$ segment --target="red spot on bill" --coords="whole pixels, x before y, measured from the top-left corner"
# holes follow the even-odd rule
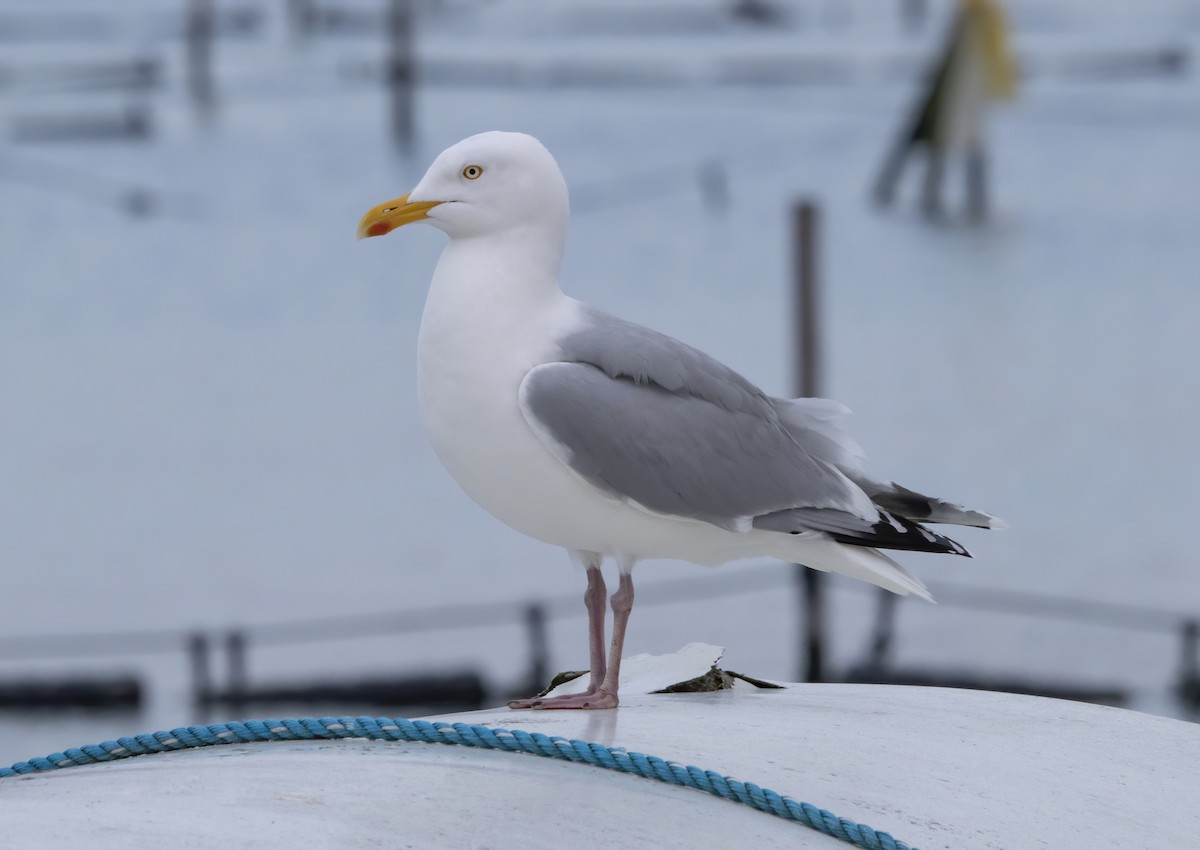
[[[373,224],[367,229],[367,237],[373,237],[385,235],[392,229],[390,225],[381,221]]]

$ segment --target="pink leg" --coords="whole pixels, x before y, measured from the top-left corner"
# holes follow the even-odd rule
[[[599,566],[601,561],[599,555],[588,561],[587,574],[587,588],[584,595],[584,599],[588,614],[589,649],[590,659],[589,687],[583,696],[595,694],[600,688],[606,674],[606,665],[604,649],[606,585]],[[508,706],[513,709],[540,708],[554,708],[559,700],[574,699],[578,694],[568,697],[536,697],[511,701]]]
[[[588,614],[589,630],[590,673],[588,693],[595,693],[599,688],[605,676],[606,670],[606,660],[604,648],[607,587],[599,567],[587,569],[588,584],[584,598]]]
[[[630,574],[622,568],[618,590],[611,599],[614,616],[612,643],[609,651],[607,668],[598,692],[561,697],[548,700],[533,701],[531,707],[537,709],[603,709],[616,708],[619,703],[618,694],[619,676],[625,633],[634,600],[634,590]]]

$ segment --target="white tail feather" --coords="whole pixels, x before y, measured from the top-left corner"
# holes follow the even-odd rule
[[[790,556],[797,562],[814,569],[829,572],[835,572],[870,583],[901,595],[912,594],[929,602],[935,601],[922,582],[893,560],[875,549],[867,547],[845,545],[828,540],[817,540],[810,538]]]

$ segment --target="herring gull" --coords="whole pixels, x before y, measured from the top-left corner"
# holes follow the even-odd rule
[[[847,409],[833,400],[774,398],[717,360],[667,335],[607,314],[563,294],[558,281],[569,216],[567,185],[552,154],[531,135],[493,131],[470,137],[441,153],[411,193],[368,210],[358,225],[359,238],[380,236],[408,223],[425,220],[450,236],[430,284],[418,338],[418,383],[421,415],[438,458],[469,496],[498,519],[526,535],[566,549],[572,561],[585,570],[591,681],[585,694],[513,701],[512,708],[612,708],[618,706],[618,680],[625,632],[634,597],[631,568],[643,559],[673,558],[711,566],[740,558],[770,556],[861,579],[894,592],[931,599],[923,584],[879,549],[968,554],[958,543],[925,527],[924,522],[1000,528],[1000,520],[866,475],[861,450],[835,423]],[[605,655],[606,588],[600,564],[613,557],[619,570],[610,647]]]

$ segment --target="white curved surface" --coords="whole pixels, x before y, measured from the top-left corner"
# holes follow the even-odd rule
[[[738,688],[723,693],[633,696],[620,710],[602,712],[516,712],[498,709],[438,718],[591,740],[688,763],[748,780],[885,831],[919,848],[1190,847],[1200,830],[1200,725],[1114,709],[1045,699],[979,692],[883,686],[798,685],[779,692]],[[687,789],[548,759],[433,745],[338,741],[232,745],[0,780],[5,835],[42,848],[88,846],[111,847],[454,847],[848,847],[802,827]]]
[[[725,846],[837,848],[845,845],[799,826],[712,798],[720,815],[697,823],[697,815],[711,812],[699,792],[550,759],[446,746],[349,740],[255,744],[186,751],[0,782],[0,807],[5,813],[3,832],[23,838],[14,845],[43,848],[105,847],[156,850],[163,848],[298,848],[386,847],[390,848],[625,847],[643,849],[694,846],[699,836]]]

